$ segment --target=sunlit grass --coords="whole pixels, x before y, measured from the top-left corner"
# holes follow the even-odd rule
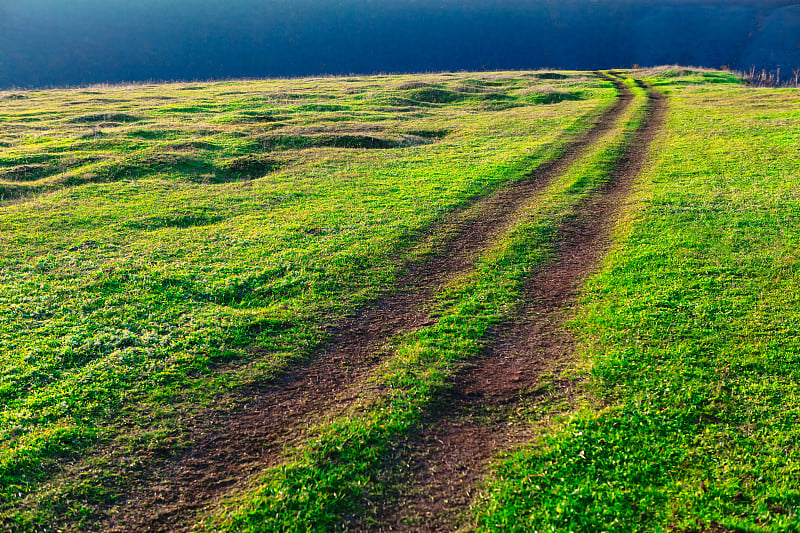
[[[796,90],[743,89],[738,84],[708,83],[709,75],[654,78],[653,82],[671,95],[667,127],[655,145],[652,164],[636,189],[635,203],[617,234],[618,240],[601,273],[588,284],[584,308],[573,325],[584,341],[591,368],[593,409],[583,410],[542,434],[539,440],[499,463],[477,513],[481,531],[796,531],[800,526],[800,457],[797,448],[800,407],[798,352],[798,256],[800,237],[797,162],[800,103]]]
[[[202,416],[240,387],[269,380],[300,360],[314,356],[333,324],[393,286],[405,262],[423,255],[443,239],[436,224],[469,207],[471,200],[521,178],[553,156],[614,101],[614,87],[588,74],[506,72],[97,87],[56,91],[0,92],[0,458],[0,525],[26,531],[98,528],[145,462],[184,450],[187,419]],[[674,67],[639,72],[671,99],[669,116],[599,274],[589,281],[572,325],[581,345],[571,377],[585,373],[585,387],[574,411],[547,425],[535,409],[518,414],[540,430],[540,438],[497,462],[473,511],[477,529],[529,531],[797,531],[800,502],[798,436],[798,296],[800,99],[796,90],[747,89],[731,74]],[[368,503],[392,498],[403,447],[459,368],[485,346],[488,327],[514,313],[524,277],[549,257],[555,231],[581,200],[601,187],[642,111],[642,92],[612,132],[530,203],[517,224],[429,303],[437,324],[391,338],[388,358],[372,372],[351,412],[321,422],[297,448],[286,450],[285,463],[242,482],[226,502],[207,511],[199,525],[214,530],[330,530],[373,520]],[[553,413],[568,403],[559,397],[543,409]]]
[[[393,497],[393,485],[403,476],[403,440],[416,433],[422,420],[434,409],[456,373],[486,347],[488,328],[513,316],[527,275],[550,258],[559,226],[576,213],[581,202],[608,182],[611,172],[630,137],[642,121],[645,102],[643,91],[636,90],[637,99],[612,130],[570,169],[529,202],[512,229],[484,253],[474,269],[448,284],[431,305],[436,325],[405,333],[392,340],[392,356],[374,371],[369,379],[374,394],[361,400],[348,414],[313,428],[310,442],[289,454],[285,463],[270,469],[206,519],[208,531],[324,531],[347,530],[350,522],[361,528],[381,518],[370,515],[376,503],[384,503]]]
[[[326,335],[326,326],[391,286],[398,265],[430,244],[429,228],[470,199],[523,176],[553,154],[610,103],[615,91],[609,83],[579,74],[547,81],[525,72],[111,87],[24,93],[25,98],[0,99],[0,191],[8,203],[0,209],[0,321],[0,503],[3,519],[31,529],[54,521],[88,525],[126,481],[113,473],[128,466],[94,454],[118,448],[145,459],[152,449],[179,449],[181,420],[237,385],[269,378],[290,362],[311,355]],[[88,460],[90,477],[71,480],[61,476],[63,463]],[[537,103],[531,93],[571,95],[554,104]],[[436,87],[435,95],[418,93]]]

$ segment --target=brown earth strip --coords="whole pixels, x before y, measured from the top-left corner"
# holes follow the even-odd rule
[[[562,156],[543,165],[528,177],[477,200],[462,213],[435,230],[448,236],[444,245],[429,256],[408,266],[398,280],[395,290],[344,321],[329,341],[312,360],[294,367],[277,380],[237,392],[237,396],[202,418],[189,421],[185,438],[192,446],[182,455],[145,465],[137,475],[137,487],[114,510],[106,531],[185,531],[190,529],[192,517],[200,510],[221,497],[231,488],[281,458],[284,447],[299,440],[318,417],[343,410],[353,399],[341,394],[347,387],[363,380],[385,355],[382,346],[400,331],[411,330],[434,323],[425,310],[436,290],[451,277],[469,270],[478,256],[514,221],[517,214],[538,192],[573,163],[593,144],[610,130],[632,100],[631,92],[619,80],[613,80],[621,96],[582,137],[570,143]]]
[[[609,233],[635,180],[643,168],[650,146],[664,122],[668,102],[661,93],[637,81],[648,93],[650,99],[645,124],[635,135],[613,172],[609,183],[579,209],[579,216],[560,230],[555,258],[525,282],[524,304],[515,319],[496,328],[493,341],[485,356],[457,376],[447,397],[443,399],[439,411],[428,419],[417,440],[408,444],[410,461],[407,474],[411,479],[404,492],[378,519],[380,531],[413,531],[418,532],[453,531],[470,520],[464,514],[475,499],[478,481],[486,475],[489,462],[500,453],[530,439],[530,425],[514,423],[514,412],[536,394],[543,376],[569,361],[575,342],[562,326],[572,310],[585,279],[597,269],[610,245]],[[561,383],[564,394],[569,394],[569,383]]]

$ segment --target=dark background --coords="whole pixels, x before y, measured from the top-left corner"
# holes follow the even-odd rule
[[[800,65],[800,1],[777,0],[273,0],[0,0],[0,88],[78,85],[99,82],[212,79],[358,73],[541,68],[589,69],[677,63],[713,67],[782,69],[788,74]]]

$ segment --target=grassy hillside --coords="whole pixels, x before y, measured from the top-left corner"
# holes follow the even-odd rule
[[[797,176],[800,100],[796,89],[749,89],[727,74],[665,69],[604,77],[588,73],[501,72],[102,87],[0,94],[0,531],[101,530],[297,531],[428,527],[534,531],[793,531],[799,529],[800,459],[796,450],[798,405],[797,317],[798,193]],[[506,327],[530,315],[531,281],[564,259],[559,255],[580,221],[610,230],[611,250],[595,243],[573,251],[605,257],[586,285],[578,275],[580,297],[547,315],[560,336],[557,358],[526,354],[536,371],[496,405],[480,399],[471,414],[439,419],[465,379],[481,375]],[[426,488],[417,465],[428,426],[506,427],[466,482],[470,492],[446,509],[421,511]],[[649,158],[630,193],[605,211],[589,208],[609,194],[635,148]],[[653,122],[654,94],[664,93],[668,114],[653,145],[638,146],[637,132]]]
[[[610,102],[615,92],[610,84],[581,74],[558,80],[511,74],[280,81],[144,87],[116,87],[3,95],[2,186],[6,197],[15,199],[0,211],[3,321],[0,330],[2,361],[2,497],[6,521],[48,524],[51,512],[78,522],[97,505],[113,501],[119,480],[108,454],[131,454],[138,462],[182,448],[181,420],[201,415],[216,396],[279,373],[284,366],[314,353],[338,318],[390,287],[400,265],[435,244],[437,221],[505,182],[515,180],[549,157]],[[91,458],[88,479],[62,479],[63,464]]]
[[[420,430],[431,412],[440,409],[441,398],[464,365],[481,353],[491,335],[492,326],[514,314],[527,273],[546,262],[551,255],[557,228],[575,214],[580,202],[603,185],[627,135],[641,119],[643,99],[639,98],[602,139],[566,173],[551,183],[520,214],[520,219],[500,241],[492,244],[481,256],[474,269],[446,283],[430,306],[437,323],[392,338],[392,358],[373,370],[367,379],[370,391],[345,414],[315,428],[315,435],[306,446],[290,454],[288,462],[261,474],[250,488],[208,519],[208,531],[241,531],[311,529],[322,531],[340,528],[344,516],[346,525],[356,528],[381,525],[382,516],[372,516],[369,510],[399,496],[392,483],[408,482],[406,439]],[[413,530],[425,526],[421,521],[411,522]]]

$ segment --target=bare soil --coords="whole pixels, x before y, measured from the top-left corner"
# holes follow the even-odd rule
[[[571,358],[575,342],[562,326],[573,308],[585,279],[596,270],[610,245],[609,234],[634,181],[640,173],[652,143],[663,124],[666,111],[666,99],[658,92],[648,88],[650,103],[646,120],[617,165],[607,186],[580,208],[580,216],[560,229],[555,259],[525,281],[525,302],[517,318],[496,328],[493,341],[485,356],[457,377],[449,394],[416,438],[409,441],[410,466],[407,473],[409,480],[404,491],[379,517],[377,530],[426,532],[453,531],[470,522],[464,514],[476,496],[477,484],[486,474],[488,463],[499,454],[531,438],[531,425],[514,423],[514,413],[531,395],[535,395],[544,372],[550,374]],[[569,395],[570,382],[561,382],[562,393]]]
[[[440,248],[420,261],[407,265],[394,290],[343,321],[319,353],[308,361],[290,368],[280,379],[237,391],[236,398],[227,398],[203,417],[187,421],[186,438],[191,444],[182,455],[150,460],[137,475],[136,487],[111,512],[106,531],[188,531],[196,514],[257,472],[279,460],[286,446],[301,439],[318,417],[345,409],[354,399],[341,392],[363,380],[386,355],[383,344],[398,333],[432,324],[436,320],[428,316],[426,308],[436,290],[450,278],[471,269],[476,258],[514,221],[517,214],[541,189],[569,166],[610,129],[633,98],[621,82],[614,80],[622,96],[583,136],[571,142],[562,156],[543,165],[528,177],[484,197],[476,198],[471,206],[432,230],[449,236]],[[506,382],[508,373],[476,371],[479,380],[472,386],[464,376],[464,394],[478,395],[494,382]],[[510,359],[508,372],[520,371],[526,376],[531,370]],[[457,434],[447,430],[444,438],[456,438]],[[469,474],[459,486],[476,477]],[[420,514],[429,512],[419,507]]]

